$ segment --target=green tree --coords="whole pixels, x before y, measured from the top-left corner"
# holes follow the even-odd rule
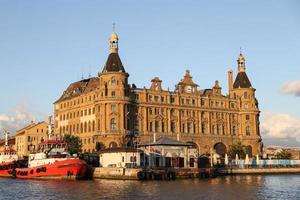
[[[242,145],[240,141],[236,142],[234,142],[229,148],[228,154],[229,158],[234,159],[235,159],[236,154],[238,154],[239,158],[240,158],[244,159],[246,155],[244,146]]]
[[[275,157],[278,159],[291,159],[291,153],[286,149],[282,149],[281,151],[277,153]]]
[[[81,153],[82,149],[82,145],[79,137],[77,136],[72,135],[68,134],[64,135],[64,138],[63,138],[67,145],[68,150],[71,155],[74,154],[76,154]]]

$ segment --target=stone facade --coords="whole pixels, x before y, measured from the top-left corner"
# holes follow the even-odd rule
[[[17,154],[20,157],[27,156],[32,152],[36,151],[39,143],[44,140],[47,140],[48,136],[48,123],[44,122],[35,123],[33,122],[27,126],[17,131],[16,130],[15,142],[17,143],[15,143]]]
[[[60,135],[67,133],[77,135],[81,138],[84,152],[93,152],[100,149],[111,147],[130,146],[152,140],[155,132],[156,137],[167,137],[187,142],[192,142],[198,149],[201,154],[208,154],[212,151],[224,155],[234,141],[241,141],[251,155],[261,154],[261,139],[259,129],[259,114],[258,103],[255,97],[255,91],[246,75],[244,55],[240,54],[237,61],[238,65],[238,73],[234,82],[232,70],[228,72],[228,95],[224,95],[217,80],[213,87],[208,89],[202,89],[193,81],[190,71],[186,71],[183,79],[178,83],[173,91],[162,89],[162,81],[157,77],[152,79],[150,88],[139,88],[128,83],[129,74],[125,70],[118,53],[118,35],[113,31],[109,41],[110,53],[103,69],[97,76],[70,84],[61,97],[54,103],[55,125],[55,134]]]

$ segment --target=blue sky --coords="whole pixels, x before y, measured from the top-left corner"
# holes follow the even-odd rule
[[[78,1],[74,0],[48,1],[25,1],[1,0],[0,5],[0,71],[1,75],[0,116],[2,122],[17,118],[18,113],[25,122],[31,117],[42,119],[53,112],[53,102],[59,98],[65,88],[72,82],[79,80],[81,76],[88,77],[89,72],[93,77],[102,69],[108,54],[108,40],[114,21],[120,38],[119,45],[122,62],[130,76],[129,81],[139,87],[148,86],[152,77],[159,76],[163,81],[163,87],[173,89],[183,76],[186,69],[190,69],[194,81],[202,88],[212,87],[215,80],[219,80],[224,93],[227,93],[227,71],[232,68],[236,74],[237,69],[236,60],[241,46],[246,59],[247,74],[256,90],[262,113],[262,122],[276,123],[276,120],[285,119],[285,123],[278,133],[271,133],[271,128],[263,124],[266,139],[273,144],[300,145],[300,132],[288,133],[293,128],[300,127],[300,94],[298,90],[300,77],[300,1],[169,1]],[[289,92],[282,91],[282,85],[291,83]],[[30,114],[26,115],[27,110]]]

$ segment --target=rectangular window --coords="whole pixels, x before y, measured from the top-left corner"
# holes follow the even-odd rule
[[[152,132],[153,131],[152,126],[153,128],[153,123],[151,121],[149,124],[149,131]]]
[[[249,120],[250,119],[249,115],[246,115],[246,120]]]
[[[154,96],[154,101],[157,102],[158,102],[159,96]]]
[[[164,102],[164,97],[161,97],[161,102]]]
[[[176,129],[175,122],[172,121],[171,124],[171,132],[174,132],[172,133],[176,132]]]
[[[114,104],[111,105],[111,110],[112,112],[116,112],[116,105]]]
[[[175,99],[172,95],[171,97],[171,101],[170,99],[171,103],[173,103],[175,102]]]
[[[112,91],[111,94],[112,97],[115,97],[116,95],[115,91]]]

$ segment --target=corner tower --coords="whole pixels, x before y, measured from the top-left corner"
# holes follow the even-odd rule
[[[259,116],[260,112],[258,106],[257,100],[255,94],[256,89],[252,87],[251,83],[246,73],[246,68],[245,61],[246,59],[241,52],[237,60],[238,68],[238,73],[234,82],[233,87],[233,98],[237,99],[239,110],[239,130],[238,130],[240,138],[248,139],[249,145],[259,148],[254,150],[254,152],[261,152],[260,147],[257,147],[257,145],[253,145],[261,142],[259,127]]]
[[[119,47],[119,38],[116,32],[114,31],[110,34],[109,43],[109,54],[106,62],[103,68],[101,73],[98,73],[99,81],[97,106],[98,114],[97,118],[100,136],[104,136],[101,140],[106,148],[119,146],[123,146],[125,142],[124,137],[128,131],[128,115],[130,108],[130,97],[129,93],[130,91],[130,87],[128,84],[128,80],[129,74],[125,70],[122,63],[118,53]]]

